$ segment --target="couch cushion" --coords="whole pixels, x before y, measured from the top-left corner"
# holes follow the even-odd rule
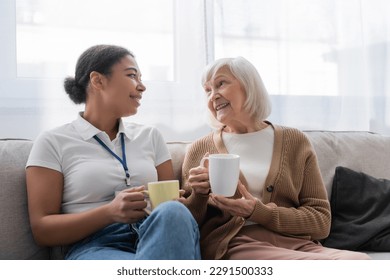
[[[346,132],[324,131],[305,131],[310,140],[313,145],[317,155],[321,172],[329,198],[330,198],[333,179],[336,166],[343,166],[359,172],[363,172],[375,177],[380,178],[390,179],[390,137],[368,132],[356,132],[350,131]]]
[[[330,234],[323,243],[327,247],[359,251],[390,251],[390,180],[382,179],[378,179],[361,172],[356,172],[350,169],[342,167],[337,167],[333,183],[331,199],[332,224]]]
[[[184,160],[185,154],[190,142],[182,141],[179,141],[175,142],[169,142],[167,143],[172,159],[173,167],[174,171],[174,175],[181,183],[181,178],[182,164]]]
[[[25,166],[29,152],[33,142],[26,140],[0,140],[0,219],[1,223],[0,238],[0,259],[49,259],[49,249],[37,247],[33,239],[28,218],[27,199],[25,180]]]

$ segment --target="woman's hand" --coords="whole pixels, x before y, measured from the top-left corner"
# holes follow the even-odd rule
[[[147,202],[145,201],[145,197],[142,192],[146,188],[143,186],[126,189],[118,193],[115,197],[110,203],[111,214],[113,218],[114,222],[125,223],[133,223],[138,221],[146,216],[146,212],[144,210],[147,206]]]
[[[211,192],[211,197],[217,207],[229,213],[233,216],[237,216],[247,218],[251,216],[254,210],[256,203],[256,198],[252,196],[241,182],[238,182],[238,189],[242,196],[242,198],[235,199],[213,194]]]
[[[194,168],[190,169],[189,174],[188,183],[187,181],[188,186],[192,188],[195,193],[202,194],[209,194],[210,190],[208,167],[199,166]]]
[[[209,194],[210,190],[209,176],[208,165],[208,161],[206,161],[204,166],[201,166],[195,167],[189,170],[189,175],[187,183],[187,187],[192,188],[193,192],[197,193],[198,194]],[[205,158],[209,155],[208,151],[204,156]]]

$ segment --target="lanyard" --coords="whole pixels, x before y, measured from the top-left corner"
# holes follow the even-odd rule
[[[125,181],[126,179],[126,185],[129,186],[130,186],[130,176],[127,165],[125,149],[124,135],[125,134],[121,133],[121,142],[123,159],[122,159],[109,148],[97,135],[93,136],[94,139],[104,148],[119,161],[122,165],[126,175]]]

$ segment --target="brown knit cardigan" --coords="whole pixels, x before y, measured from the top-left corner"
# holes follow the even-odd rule
[[[269,172],[262,192],[262,201],[258,200],[253,213],[247,219],[279,234],[312,240],[319,240],[329,236],[331,216],[329,203],[318,165],[317,158],[313,148],[306,135],[299,130],[270,124],[274,129],[275,134],[273,155]],[[206,152],[213,153],[228,153],[222,139],[222,129],[193,142],[187,152],[183,163],[182,176],[183,187],[187,192],[188,197],[186,204],[200,227],[201,237],[200,242],[203,259],[220,259],[226,253],[229,241],[236,235],[245,223],[245,219],[241,217],[235,217],[228,214],[215,207],[206,195],[197,194],[188,187],[188,178],[190,169],[199,165],[200,161]],[[240,179],[245,185],[246,181],[241,172]],[[235,197],[240,198],[240,194],[237,191]]]

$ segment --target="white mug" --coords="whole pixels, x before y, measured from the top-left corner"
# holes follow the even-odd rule
[[[233,154],[211,154],[201,159],[200,166],[204,166],[204,163],[207,159],[209,162],[209,179],[212,193],[228,197],[232,196],[235,194],[238,182],[240,170],[240,156]]]

